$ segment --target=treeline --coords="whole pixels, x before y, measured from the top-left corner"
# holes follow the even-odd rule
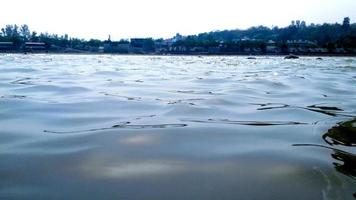
[[[183,36],[179,34],[172,38],[168,39],[164,39],[138,38],[129,40],[111,41],[110,39],[103,41],[95,39],[86,40],[63,35],[44,33],[31,32],[27,25],[7,25],[1,29],[0,36],[0,42],[10,42],[14,47],[19,49],[24,46],[28,42],[35,42],[44,44],[49,51],[63,50],[68,48],[82,51],[95,52],[124,53],[202,53],[206,52],[212,54],[239,53],[243,52],[248,53],[266,53],[270,52],[281,53],[289,53],[294,51],[309,52],[316,52],[318,47],[324,53],[326,48],[328,52],[337,52],[333,49],[346,49],[339,52],[350,52],[356,55],[356,23],[350,23],[350,18],[346,17],[341,23],[308,24],[304,21],[297,20],[292,22],[289,26],[281,28],[277,27],[270,28],[265,26],[252,27],[245,30],[229,30],[201,33],[197,35]],[[267,46],[272,44],[277,48],[270,48]],[[297,41],[304,44],[299,45]]]
[[[274,41],[281,45],[286,44],[287,41],[298,40],[310,41],[314,42],[319,46],[328,48],[337,47],[356,48],[356,24],[350,24],[350,18],[346,17],[342,23],[328,24],[330,23],[318,24],[313,24],[307,25],[305,21],[296,20],[291,22],[289,26],[283,28],[275,27],[271,28],[263,26],[253,27],[246,30],[231,30],[217,31],[188,36],[183,40],[176,43],[176,45],[189,46],[194,46],[207,47],[218,46],[221,41],[228,43],[235,43],[239,42],[248,45],[263,45],[268,41]]]
[[[1,28],[0,37],[0,42],[12,42],[15,47],[19,47],[27,42],[38,42],[45,43],[48,47],[52,46],[73,48],[80,49],[85,49],[88,47],[97,47],[101,45],[102,41],[93,39],[88,41],[81,39],[67,36],[68,34],[63,35],[44,33],[39,33],[39,34],[35,31],[31,32],[29,28],[26,24],[19,26],[15,24],[13,25],[7,25],[3,28]]]

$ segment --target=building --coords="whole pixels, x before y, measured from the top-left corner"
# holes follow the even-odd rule
[[[15,50],[16,48],[13,42],[0,42],[0,51],[8,51]]]
[[[131,52],[136,53],[147,53],[154,52],[155,50],[155,44],[152,38],[132,38],[131,40],[130,38]]]
[[[281,51],[282,50],[278,47],[276,42],[272,40],[269,40],[266,44],[266,53],[280,53]]]
[[[101,48],[99,46],[99,52],[112,53],[121,53],[126,54],[130,52],[130,49],[131,47],[129,42],[123,41],[115,42],[107,41],[103,44],[105,45]]]
[[[103,46],[99,46],[98,49],[99,54],[100,53],[104,53],[105,49],[105,47]]]
[[[131,39],[130,40],[131,46],[134,48],[143,48],[146,40],[145,38],[133,38]]]
[[[47,50],[47,45],[45,43],[39,42],[26,42],[24,45],[24,50],[27,51],[43,51]]]
[[[162,40],[164,39],[158,39],[160,40],[155,40],[155,48],[157,53],[167,53],[172,45],[174,44],[173,39],[168,39]]]
[[[286,43],[286,44],[288,48],[288,52],[293,53],[306,53],[314,51],[312,50],[319,47],[318,46],[316,42],[314,42],[306,40],[288,40]]]

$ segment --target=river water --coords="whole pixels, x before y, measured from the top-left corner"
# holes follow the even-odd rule
[[[356,199],[356,58],[330,57],[305,57],[295,60],[285,60],[281,57],[258,57],[252,61],[245,57],[151,56],[69,55],[14,55],[0,54],[0,199],[120,199],[131,200],[234,199]]]

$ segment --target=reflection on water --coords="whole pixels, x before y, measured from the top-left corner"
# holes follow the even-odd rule
[[[335,165],[335,169],[340,172],[351,177],[355,179],[356,177],[356,156],[353,154],[347,153],[340,151],[335,151],[332,155],[333,158],[337,160],[342,162],[342,164],[338,163],[332,163]]]
[[[122,56],[100,55],[12,55],[0,54],[0,199],[156,199],[310,199],[354,199],[356,184],[355,176],[356,64],[355,58],[333,58],[325,57],[321,60],[309,57],[286,61],[281,57],[257,57],[253,60],[246,57],[202,56]]]
[[[341,123],[340,123],[336,126],[335,126],[328,130],[329,131],[325,134],[323,136],[324,141],[331,145],[335,145],[352,146],[356,146],[356,119],[348,121]]]
[[[355,146],[356,146],[356,119],[340,123],[338,125],[333,127],[325,134],[323,136],[324,141],[331,145]],[[338,171],[351,177],[356,180],[356,155],[354,154],[339,150],[334,150],[332,157],[337,160],[343,162],[342,164],[337,163],[333,163]]]
[[[296,144],[292,146],[307,146],[324,148],[332,150],[331,157],[336,161],[332,162],[332,163],[337,171],[348,176],[356,181],[356,155],[352,153],[332,147],[331,146],[336,146],[338,145],[350,147],[356,146],[356,118],[351,120],[339,123],[328,130],[322,137],[326,143],[330,145],[330,146],[327,146],[315,144]],[[356,191],[354,195],[356,198]]]
[[[330,149],[334,151],[331,153],[331,157],[337,161],[339,161],[342,163],[334,162],[333,161],[333,166],[334,164],[336,170],[341,173],[346,175],[354,179],[356,179],[356,155],[348,152],[333,148],[321,145],[313,144],[295,144],[292,146],[316,147]]]

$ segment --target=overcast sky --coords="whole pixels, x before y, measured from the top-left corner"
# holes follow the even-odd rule
[[[141,37],[168,38],[178,32],[184,35],[210,31],[215,30],[234,29],[238,28],[243,29],[251,26],[262,25],[271,27],[272,25],[283,26],[290,24],[291,20],[302,19],[308,23],[337,22],[341,23],[344,17],[349,16],[352,22],[356,22],[356,0],[274,0],[166,0],[43,0],[7,0],[1,2],[0,23],[1,28],[6,24],[28,24],[31,31],[55,33],[62,34],[67,33],[71,36],[89,39],[90,38],[107,39],[109,33],[114,41],[122,38]]]

